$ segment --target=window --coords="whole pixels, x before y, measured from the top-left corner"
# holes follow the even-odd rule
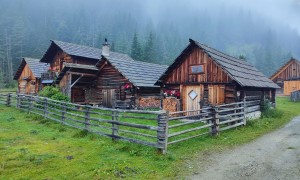
[[[191,73],[194,74],[204,73],[203,65],[195,65],[191,66]]]

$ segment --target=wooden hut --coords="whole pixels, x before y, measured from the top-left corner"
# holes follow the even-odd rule
[[[190,39],[190,43],[167,69],[165,73],[160,78],[156,84],[161,85],[166,96],[174,96],[180,99],[178,108],[175,110],[195,110],[207,105],[213,105],[236,102],[241,100],[246,96],[255,96],[259,95],[268,98],[275,103],[275,90],[278,86],[247,62],[228,55],[212,48]],[[164,105],[164,109],[174,109],[175,104],[173,102],[172,107],[167,107],[168,104]]]
[[[98,92],[102,91],[101,92],[102,96],[100,99],[103,106],[112,107],[141,108],[158,108],[161,106],[161,102],[160,87],[155,85],[154,85],[163,72],[166,70],[167,66],[150,63],[132,60],[125,57],[117,57],[110,54],[105,53],[97,64],[98,69],[99,67],[99,72],[97,76],[97,84]]]
[[[280,95],[282,95],[289,96],[293,91],[300,90],[300,62],[297,60],[293,58],[292,58],[286,63],[271,76],[270,79],[282,88],[276,90],[276,93]]]
[[[93,104],[107,107],[126,108],[135,108],[160,107],[160,86],[153,85],[164,71],[167,66],[160,65],[133,60],[129,55],[110,51],[108,43],[105,43],[101,49],[84,46],[58,41],[53,41],[41,61],[50,63],[50,66],[53,72],[56,72],[57,76],[55,83],[58,84],[62,91],[71,98],[72,102],[83,104]]]
[[[39,59],[27,58],[22,58],[22,59],[21,63],[13,79],[18,81],[18,93],[27,94],[33,94],[33,95],[38,93],[38,91],[42,89],[41,80],[41,75],[49,69],[49,65],[45,63],[41,63]]]

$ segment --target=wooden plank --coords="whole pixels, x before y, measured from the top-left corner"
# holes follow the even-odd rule
[[[192,128],[178,132],[174,133],[168,135],[169,138],[172,137],[180,135],[194,131],[199,130],[205,128],[211,127],[213,125],[211,124],[206,124],[208,125],[199,126],[201,127]]]
[[[205,121],[211,120],[214,118],[212,117],[208,117],[210,118],[205,118],[198,120],[192,120],[189,122],[182,123],[173,125],[171,125],[168,127],[169,129],[182,126],[192,124],[201,122],[205,122],[206,123]]]
[[[237,123],[233,125],[225,127],[219,129],[219,131],[223,131],[226,130],[240,126],[244,125],[244,122],[240,122],[242,123]]]
[[[211,132],[207,132],[203,133],[200,134],[196,135],[195,135],[188,137],[176,140],[168,142],[168,145],[176,143],[187,140],[201,136],[205,135],[210,133]]]

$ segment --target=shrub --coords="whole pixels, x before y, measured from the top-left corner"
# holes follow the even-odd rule
[[[262,116],[260,117],[265,118],[281,118],[283,114],[284,113],[276,109],[272,108],[268,100],[267,100],[263,102],[261,106],[262,114]]]
[[[70,101],[69,97],[66,96],[60,92],[60,91],[57,87],[51,86],[48,86],[44,87],[42,91],[39,92],[39,96],[51,98],[51,99],[55,100],[68,102]]]

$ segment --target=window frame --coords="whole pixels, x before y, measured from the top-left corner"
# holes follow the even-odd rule
[[[190,75],[205,74],[205,71],[204,64],[193,64],[189,66],[189,73]],[[202,72],[192,72],[192,68],[196,66],[201,66],[202,68]]]

